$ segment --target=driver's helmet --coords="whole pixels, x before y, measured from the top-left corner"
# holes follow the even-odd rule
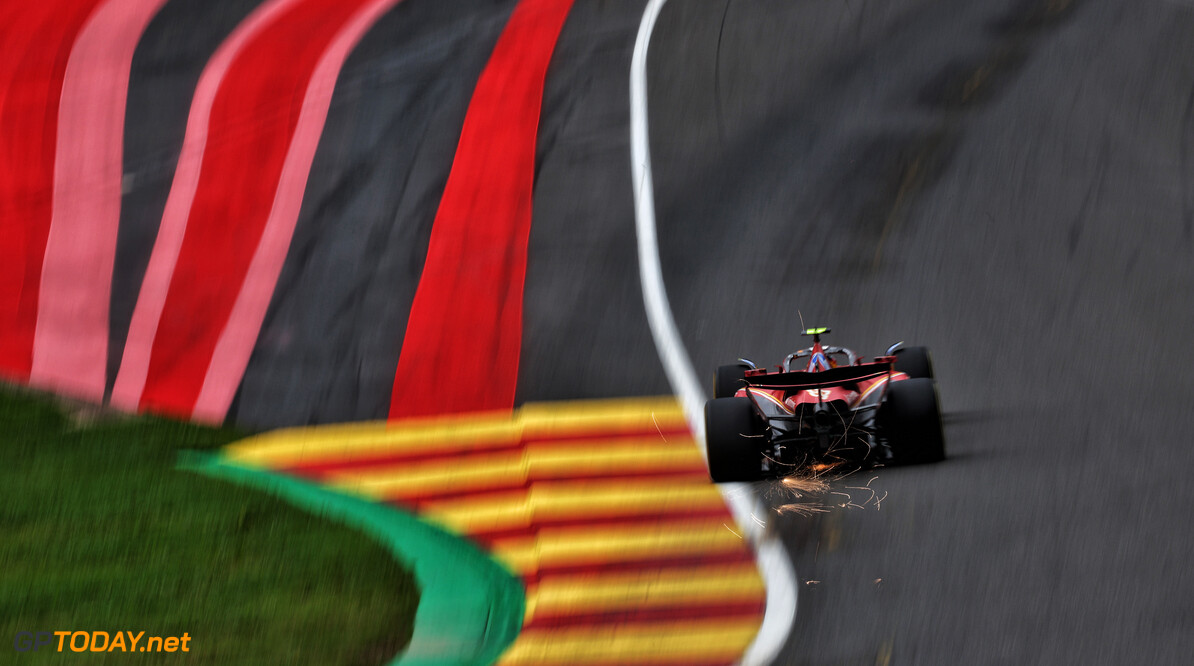
[[[815,372],[827,370],[838,366],[830,355],[821,350],[811,354],[807,369],[808,372]]]

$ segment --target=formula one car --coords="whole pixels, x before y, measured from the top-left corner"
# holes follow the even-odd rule
[[[714,381],[714,398],[706,403],[705,414],[707,455],[711,478],[716,482],[755,481],[786,476],[801,468],[823,469],[843,466],[854,469],[884,465],[933,462],[945,459],[945,446],[931,358],[927,348],[892,345],[884,355],[867,362],[849,349],[821,345],[820,336],[831,332],[828,328],[809,328],[801,334],[812,337],[812,346],[789,354],[775,372],[760,368],[748,360],[717,368]]]

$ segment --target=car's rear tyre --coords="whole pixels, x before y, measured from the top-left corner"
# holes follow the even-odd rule
[[[897,371],[906,373],[911,378],[934,378],[931,355],[927,347],[915,346],[901,348],[894,352],[897,358],[894,366]]]
[[[766,423],[757,415],[749,398],[741,397],[725,397],[707,401],[705,406],[706,446],[710,475],[714,482],[749,482],[766,478],[762,469],[762,452],[767,440]]]
[[[715,371],[714,386],[714,398],[722,398],[733,397],[737,391],[744,386],[745,373],[749,368],[747,364],[740,363],[736,364],[719,366]]]
[[[916,378],[891,383],[885,400],[878,414],[879,425],[892,454],[893,462],[897,464],[919,464],[944,460],[946,456],[936,383],[931,378]]]

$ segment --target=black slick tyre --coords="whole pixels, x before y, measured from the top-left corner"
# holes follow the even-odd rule
[[[715,483],[756,481],[765,478],[762,469],[762,452],[767,439],[765,422],[756,414],[749,397],[728,397],[709,400],[705,405],[706,445],[710,476]]]
[[[931,355],[927,347],[916,346],[900,348],[894,352],[897,358],[895,365],[895,370],[905,373],[911,378],[927,378],[931,380],[934,376]]]
[[[714,398],[724,398],[733,397],[737,391],[744,386],[745,372],[750,368],[746,364],[739,363],[737,364],[720,366],[715,370],[714,387]]]
[[[885,400],[878,415],[878,421],[896,464],[917,464],[941,461],[946,458],[945,445],[935,380],[928,378],[916,378],[891,383]]]

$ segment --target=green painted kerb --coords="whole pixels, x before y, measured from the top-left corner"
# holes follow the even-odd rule
[[[394,657],[389,666],[491,665],[520,633],[525,606],[523,584],[472,543],[426,523],[398,509],[333,491],[295,478],[263,470],[236,465],[216,455],[188,453],[181,456],[178,467],[264,490],[308,511],[342,522],[374,536],[412,569],[421,590],[411,643],[403,654]]]

